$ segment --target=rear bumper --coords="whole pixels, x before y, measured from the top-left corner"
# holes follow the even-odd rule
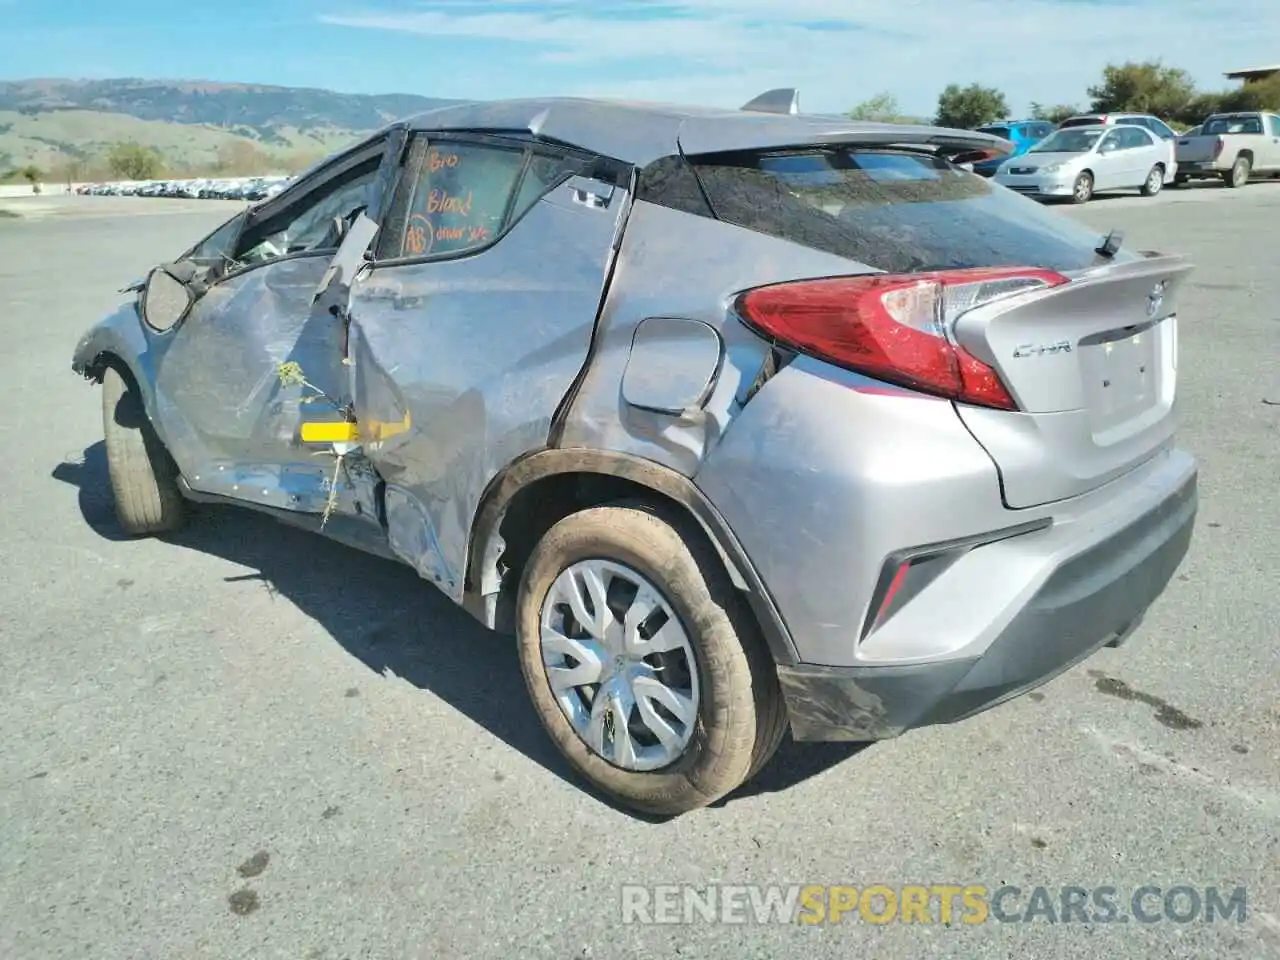
[[[1190,546],[1198,503],[1196,472],[1192,468],[1173,490],[1135,520],[1062,561],[979,656],[897,666],[835,667],[810,665],[778,666],[779,677],[790,715],[793,735],[797,741],[868,740],[891,738],[911,728],[964,720],[1044,683],[1106,645],[1117,645],[1129,636],[1172,577]]]
[[[1228,171],[1217,166],[1216,161],[1200,161],[1180,162],[1177,166],[1176,175],[1190,179],[1209,178],[1218,178]]]

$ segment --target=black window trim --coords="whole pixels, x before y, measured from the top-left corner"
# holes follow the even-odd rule
[[[406,156],[410,155],[416,143],[424,139],[429,148],[432,143],[459,143],[522,151],[523,155],[521,166],[512,185],[504,212],[504,226],[485,244],[447,253],[384,257],[380,255],[384,242],[393,250],[401,249],[405,224],[401,220],[399,206],[412,203],[412,193],[398,189],[406,177],[417,181],[427,152],[414,163],[402,164],[400,180],[389,193],[391,207],[384,212],[383,223],[398,221],[398,232],[393,242],[388,236],[379,237],[375,258],[370,265],[371,270],[431,263],[444,263],[484,254],[501,242],[528,214],[536,204],[531,204],[514,219],[509,219],[534,155],[576,157],[581,158],[586,168],[580,176],[603,180],[607,175],[615,186],[627,184],[630,173],[630,165],[557,140],[537,136],[526,131],[465,130],[453,129],[442,131],[418,129],[410,131],[405,146]],[[576,174],[567,173],[545,191],[541,197],[556,189]]]

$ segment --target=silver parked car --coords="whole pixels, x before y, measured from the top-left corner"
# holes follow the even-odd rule
[[[1002,163],[994,176],[997,182],[1017,192],[1044,198],[1068,198],[1077,203],[1086,203],[1097,193],[1133,189],[1145,196],[1156,196],[1176,175],[1176,163],[1172,160],[1173,142],[1159,139],[1143,127],[1128,125],[1098,125],[1059,129],[1021,156],[1011,158]]]
[[[120,524],[132,535],[174,530],[188,501],[240,504],[408,564],[485,625],[513,633],[534,710],[559,749],[588,781],[632,809],[677,815],[728,794],[764,766],[789,728],[796,741],[886,739],[918,726],[961,720],[1025,691],[1133,632],[1188,550],[1197,508],[1196,461],[1175,446],[1178,292],[1193,267],[1181,257],[1132,252],[958,166],[1009,147],[982,133],[750,110],[732,111],[571,99],[454,105],[393,125],[303,174],[280,194],[246,210],[131,288],[137,295],[89,331],[74,350],[73,369],[101,384],[110,481]]]

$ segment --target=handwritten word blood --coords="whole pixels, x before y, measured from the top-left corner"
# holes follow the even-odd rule
[[[472,201],[472,194],[469,190],[465,196],[452,195],[441,189],[431,189],[428,199],[427,208],[427,213],[454,213],[464,215],[470,215]]]
[[[459,157],[455,154],[441,154],[432,148],[428,153],[428,169],[433,172],[443,169],[449,169],[457,167],[459,162]]]

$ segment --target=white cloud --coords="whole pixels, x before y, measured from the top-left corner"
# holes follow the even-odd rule
[[[500,96],[557,93],[693,101],[734,107],[770,86],[797,86],[806,110],[839,111],[884,89],[894,93],[908,112],[930,113],[941,88],[950,82],[981,82],[1003,88],[1015,112],[1023,112],[1031,101],[1085,103],[1085,88],[1096,81],[1106,62],[1155,59],[1190,70],[1202,87],[1225,87],[1224,70],[1279,60],[1280,4],[1273,0],[1236,0],[1227,16],[1220,0],[948,0],[710,0],[606,0],[603,4],[570,0],[434,0],[409,9],[355,10],[321,16],[329,24],[512,43],[527,47],[527,55],[493,67],[490,88],[473,95]],[[570,67],[578,81],[569,88],[541,89]],[[845,29],[806,29],[814,21],[840,25]]]

